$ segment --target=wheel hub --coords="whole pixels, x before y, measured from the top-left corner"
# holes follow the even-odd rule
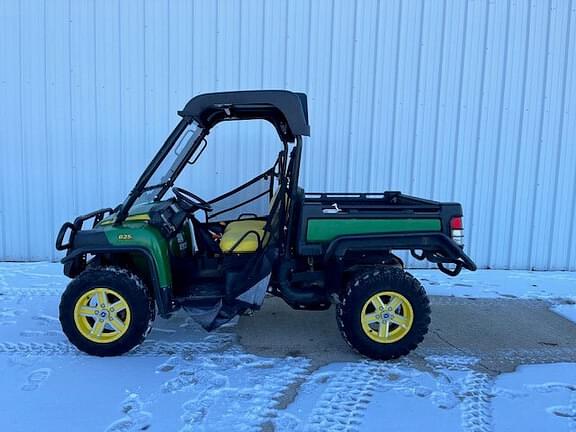
[[[394,343],[406,336],[412,327],[414,316],[412,306],[406,297],[399,293],[394,291],[382,291],[369,298],[364,305],[361,315],[361,322],[364,333],[371,339],[380,343]]]
[[[131,321],[131,313],[127,302],[121,294],[109,288],[102,288],[98,287],[90,290],[83,295],[77,300],[74,311],[74,320],[78,331],[87,339],[93,342],[100,343],[108,343],[116,341],[124,335],[127,331]]]

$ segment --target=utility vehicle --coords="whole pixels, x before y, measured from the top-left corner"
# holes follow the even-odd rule
[[[181,307],[209,331],[236,316],[259,309],[266,295],[278,296],[294,309],[323,310],[335,304],[338,325],[346,341],[361,354],[376,359],[391,359],[408,353],[422,341],[430,322],[429,301],[420,283],[404,269],[403,261],[393,253],[399,250],[409,250],[415,258],[434,262],[442,272],[455,277],[461,269],[476,270],[474,262],[463,252],[462,209],[458,203],[441,203],[404,195],[399,192],[367,193],[305,193],[299,184],[303,137],[310,135],[306,94],[270,90],[211,93],[193,97],[179,113],[181,119],[123,202],[115,208],[100,209],[65,223],[57,235],[56,249],[65,250],[64,273],[72,280],[62,295],[59,318],[67,338],[81,351],[98,356],[120,355],[142,343],[156,314],[166,318]],[[280,147],[277,159],[266,172],[225,194],[208,201],[174,184],[185,168],[196,160],[208,145],[208,132],[222,122],[254,119],[269,121],[278,133]]]

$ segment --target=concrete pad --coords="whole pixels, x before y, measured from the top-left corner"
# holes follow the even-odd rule
[[[429,333],[419,348],[408,357],[417,362],[427,355],[462,355],[480,358],[479,367],[491,373],[510,371],[520,364],[576,361],[576,324],[550,311],[546,302],[538,300],[476,299],[431,296],[432,321]],[[242,317],[236,328],[241,343],[247,351],[263,356],[282,357],[289,355],[298,355],[310,358],[316,367],[333,362],[358,360],[362,358],[348,347],[340,335],[335,318],[335,307],[327,311],[294,311],[279,298],[266,299],[262,309],[251,317]]]

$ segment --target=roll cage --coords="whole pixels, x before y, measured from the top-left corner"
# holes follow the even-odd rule
[[[145,170],[125,200],[120,206],[114,223],[120,225],[126,218],[131,208],[142,194],[154,188],[159,189],[152,199],[158,202],[172,186],[190,159],[198,150],[213,127],[224,121],[261,119],[270,122],[278,133],[284,147],[284,154],[288,155],[288,142],[295,142],[296,146],[290,156],[296,161],[291,161],[292,172],[290,173],[291,185],[288,192],[295,192],[298,180],[302,140],[301,135],[309,136],[310,130],[308,122],[307,101],[305,94],[279,90],[264,90],[260,91],[247,91],[210,93],[197,96],[191,99],[179,113],[182,118]],[[170,153],[186,129],[194,122],[197,126],[193,138],[176,159],[161,183],[150,185],[148,183]],[[280,183],[284,181],[285,172],[281,171]]]

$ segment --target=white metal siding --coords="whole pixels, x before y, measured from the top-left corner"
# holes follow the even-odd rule
[[[467,250],[480,266],[496,268],[576,269],[575,189],[576,175],[576,5],[573,0],[315,1],[190,1],[0,0],[0,260],[57,259],[53,244],[58,226],[75,215],[119,203],[177,120],[176,113],[193,94],[218,90],[284,88],[308,92],[312,138],[306,141],[302,180],[308,191],[368,191],[397,190],[438,200],[456,200],[464,205]],[[230,143],[225,151],[209,147],[197,171],[186,175],[205,197],[250,177],[278,152],[271,129],[253,124],[244,129],[235,125],[219,130],[215,141]]]

